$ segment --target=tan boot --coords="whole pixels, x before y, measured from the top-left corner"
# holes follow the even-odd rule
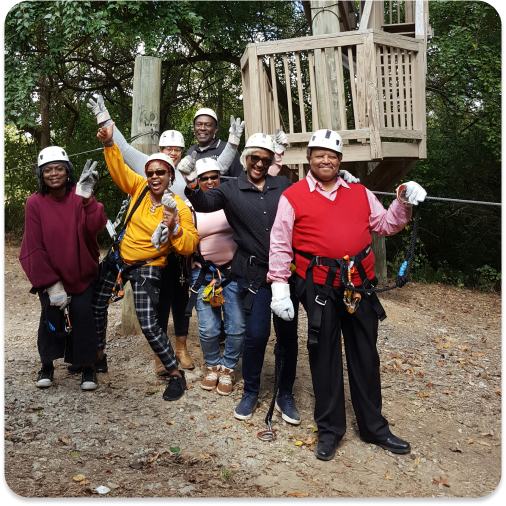
[[[167,376],[171,373],[168,372],[158,356],[154,353],[155,367],[155,371],[157,375],[162,376]]]
[[[175,354],[178,359],[180,363],[180,367],[184,369],[192,369],[195,367],[190,355],[187,350],[186,343],[181,343],[176,340],[176,347]]]
[[[208,370],[204,378],[201,383],[201,387],[205,390],[213,390],[217,385],[220,374],[220,370],[221,366],[219,365],[212,367],[207,367]]]

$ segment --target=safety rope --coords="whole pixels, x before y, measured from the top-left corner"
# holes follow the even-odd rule
[[[425,199],[430,200],[450,202],[459,203],[474,204],[478,204],[496,206],[502,206],[501,203],[481,201],[466,200],[435,197],[426,196]],[[378,195],[393,196],[395,197],[398,196],[394,193],[389,193],[376,191],[371,192]]]
[[[266,441],[272,441],[276,439],[276,434],[271,427],[271,423],[273,414],[282,371],[284,364],[284,348],[276,341],[274,350],[275,360],[275,365],[274,388],[273,394],[267,414],[265,419],[265,423],[267,427],[267,431],[263,431],[258,434],[259,439]]]

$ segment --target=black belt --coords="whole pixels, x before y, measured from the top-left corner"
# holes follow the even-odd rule
[[[240,294],[240,298],[243,300],[244,306],[244,310],[247,315],[251,314],[252,305],[255,297],[258,291],[265,281],[268,270],[268,263],[258,259],[256,256],[249,256],[246,261],[246,268],[244,272],[245,284]],[[256,275],[253,282],[250,282],[249,273],[250,268],[254,266],[258,268],[254,270]]]
[[[188,303],[185,310],[185,317],[191,317],[192,315],[193,307],[195,306],[199,291],[205,280],[206,274],[214,269],[218,270],[221,272],[225,271],[226,275],[225,274],[226,279],[219,285],[223,288],[229,284],[232,280],[229,273],[230,269],[231,261],[227,262],[227,263],[217,267],[212,261],[201,261],[201,269],[198,277],[195,283],[190,288],[190,295]]]
[[[323,310],[333,289],[338,268],[340,272],[339,279],[339,285],[346,288],[347,282],[347,275],[349,264],[347,260],[341,259],[334,259],[310,254],[296,249],[296,253],[309,260],[308,266],[306,270],[306,287],[308,300],[315,300],[313,312],[309,326],[308,341],[310,345],[318,343],[318,336],[320,332]],[[373,246],[370,244],[362,251],[349,259],[356,268],[362,281],[362,285],[365,289],[374,287],[370,280],[368,279],[364,268],[361,262],[368,256]],[[313,274],[313,266],[329,267],[325,283],[322,287],[322,291],[319,295],[315,295],[315,286]],[[385,312],[375,293],[368,293],[369,300],[378,316],[379,321],[383,321],[386,317]],[[377,279],[373,278],[373,283],[377,284]]]

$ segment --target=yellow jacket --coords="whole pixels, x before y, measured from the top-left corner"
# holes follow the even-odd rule
[[[130,220],[123,238],[120,244],[120,253],[124,261],[128,264],[151,259],[156,259],[149,265],[156,266],[165,266],[168,253],[175,251],[184,256],[195,252],[199,239],[198,233],[194,226],[191,211],[178,195],[174,195],[178,208],[179,224],[183,231],[182,235],[176,239],[170,236],[168,241],[161,245],[160,253],[151,243],[151,236],[163,218],[163,206],[157,207],[153,214],[150,209],[152,205],[149,192],[144,198]],[[113,147],[104,147],[104,153],[107,165],[112,178],[119,188],[132,196],[130,207],[126,215],[128,216],[132,207],[147,184],[146,180],[141,176],[137,174],[125,164],[120,150],[115,143]]]

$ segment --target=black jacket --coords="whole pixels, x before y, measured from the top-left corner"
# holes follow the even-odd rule
[[[203,150],[197,144],[190,147],[186,154],[191,156],[194,150],[197,153],[196,160],[210,157],[217,161],[219,156],[223,151],[227,143],[222,141],[219,139],[215,139],[212,144]],[[237,151],[235,157],[231,165],[227,171],[224,175],[228,176],[239,177],[242,172],[243,172],[243,168],[240,162],[240,157]]]
[[[238,246],[237,250],[232,261],[232,274],[248,278],[246,270],[247,259],[251,256],[255,256],[262,262],[268,263],[269,258],[270,234],[276,215],[279,200],[281,195],[292,183],[284,176],[275,177],[267,175],[263,191],[258,190],[253,184],[249,182],[244,171],[237,179],[230,179],[213,189],[204,192],[197,186],[196,190],[185,189],[185,194],[189,199],[196,211],[208,213],[223,209],[227,219],[234,231],[233,237]]]

